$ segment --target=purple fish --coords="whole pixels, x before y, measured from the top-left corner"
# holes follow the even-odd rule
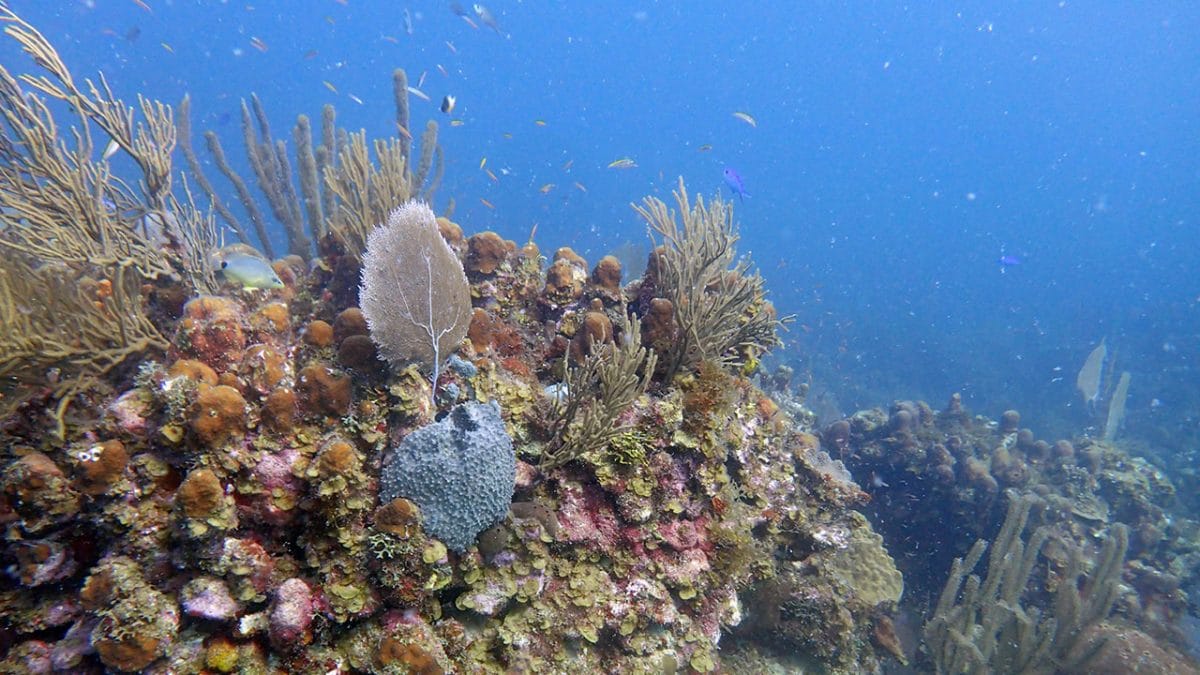
[[[730,167],[726,167],[723,171],[724,181],[735,194],[743,201],[750,196],[746,191],[743,179],[737,171]]]

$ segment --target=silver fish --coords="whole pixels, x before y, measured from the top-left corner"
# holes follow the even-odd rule
[[[495,15],[486,7],[479,3],[474,3],[473,9],[480,22],[493,30],[499,35],[503,35]]]

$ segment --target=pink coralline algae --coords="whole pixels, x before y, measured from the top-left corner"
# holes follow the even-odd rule
[[[598,487],[573,483],[564,483],[561,487],[559,510],[559,537],[562,541],[590,544],[604,551],[611,551],[616,547],[619,536],[619,527],[617,518],[604,494]]]
[[[274,526],[286,525],[295,519],[300,513],[298,506],[299,497],[304,491],[303,482],[295,475],[299,454],[295,449],[285,449],[263,456],[254,467],[253,472],[255,492],[243,496],[239,503],[239,514],[256,522]]]
[[[180,592],[180,599],[185,615],[215,621],[227,622],[236,618],[241,613],[241,606],[231,595],[227,585],[220,579],[209,577],[199,577],[188,582]]]
[[[294,650],[312,641],[312,624],[315,613],[314,600],[312,590],[306,582],[297,578],[292,578],[285,581],[277,588],[270,610],[269,636],[272,644],[275,648],[283,650]]]

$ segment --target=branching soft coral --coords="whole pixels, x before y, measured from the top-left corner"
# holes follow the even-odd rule
[[[56,417],[60,437],[65,433],[63,414],[73,397],[131,357],[151,350],[166,351],[168,342],[143,313],[137,276],[117,267],[114,277],[97,279],[72,273],[70,269],[56,265],[35,266],[25,257],[11,256],[0,270],[0,378],[6,383],[0,392],[5,408],[20,402],[22,393],[35,385],[48,386],[59,401]]]
[[[184,185],[184,202],[171,193],[171,154],[176,140],[171,107],[140,97],[136,110],[117,99],[104,79],[77,84],[51,43],[7,8],[0,8],[4,31],[46,74],[16,76],[0,65],[0,204],[0,248],[6,263],[0,274],[0,374],[6,378],[2,404],[9,411],[35,386],[59,400],[56,416],[60,436],[64,433],[63,413],[73,398],[135,354],[166,347],[167,341],[148,319],[140,289],[143,284],[179,279],[192,290],[213,290],[216,284],[207,253],[216,245],[214,221],[198,211]],[[98,152],[94,134],[129,156],[141,172],[136,187],[112,173],[106,153]],[[46,98],[66,103],[79,118],[72,125],[60,125]]]
[[[543,470],[548,470],[605,449],[613,439],[628,430],[617,424],[618,417],[646,390],[655,368],[656,354],[641,345],[640,322],[626,316],[619,326],[621,334],[614,343],[596,343],[593,338],[583,363],[576,367],[570,366],[569,358],[564,358],[565,378],[565,392],[556,398],[550,415],[552,440],[542,456],[540,465]]]
[[[139,96],[137,110],[116,99],[104,77],[78,85],[52,45],[38,31],[5,8],[0,11],[0,20],[8,24],[4,31],[48,74],[15,76],[0,66],[0,199],[7,209],[0,215],[0,246],[45,261],[57,261],[78,269],[84,266],[105,269],[117,266],[136,269],[143,278],[182,277],[188,284],[211,290],[216,286],[206,252],[215,247],[216,235],[212,221],[194,208],[189,194],[182,202],[171,193],[171,154],[177,140],[171,107]],[[93,136],[97,128],[136,163],[142,174],[136,188],[112,173]],[[63,130],[42,96],[68,104],[79,116],[78,122]]]
[[[758,273],[751,273],[749,261],[744,258],[735,261],[735,245],[738,239],[732,204],[716,197],[707,203],[701,198],[691,201],[681,178],[674,194],[680,217],[659,198],[649,197],[633,207],[662,239],[656,254],[657,294],[672,303],[679,330],[677,340],[672,341],[666,355],[666,382],[682,369],[695,369],[704,359],[733,365],[752,362],[762,353],[778,344],[777,330],[780,324],[773,307],[765,298],[764,281]]]

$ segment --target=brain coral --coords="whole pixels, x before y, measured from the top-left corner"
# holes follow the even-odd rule
[[[456,551],[463,552],[472,544],[479,533],[504,517],[511,502],[515,481],[515,456],[511,439],[505,430],[498,403],[494,401],[487,404],[468,403],[457,406],[441,421],[418,429],[407,436],[395,450],[382,471],[379,500],[385,504],[398,497],[405,497],[420,506],[425,530]]]

